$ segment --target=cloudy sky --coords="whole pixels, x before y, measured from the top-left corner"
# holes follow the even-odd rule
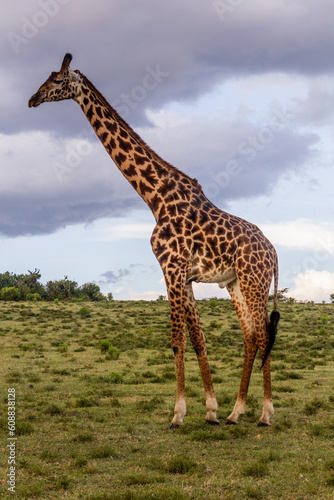
[[[155,222],[150,210],[119,172],[95,136],[80,108],[72,101],[44,104],[36,109],[28,109],[28,100],[53,70],[58,72],[65,52],[73,53],[72,68],[84,73],[128,122],[158,154],[200,182],[207,196],[222,209],[257,224],[277,248],[280,266],[280,288],[289,288],[291,296],[301,300],[327,301],[334,290],[334,203],[333,199],[334,37],[334,4],[332,0],[168,0],[41,0],[28,2],[18,0],[1,6],[0,75],[1,82],[0,163],[0,226],[1,272],[25,273],[36,268],[41,270],[43,282],[67,276],[79,283],[97,282],[105,293],[112,292],[116,299],[153,299],[166,292],[162,274],[148,242]],[[228,296],[216,285],[195,285],[196,297]]]

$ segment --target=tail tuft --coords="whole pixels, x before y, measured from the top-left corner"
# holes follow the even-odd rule
[[[277,327],[280,317],[280,313],[275,310],[271,313],[270,317],[270,321],[268,327],[268,334],[269,338],[268,342],[262,361],[261,369],[262,369],[272,349],[275,342],[277,331]]]

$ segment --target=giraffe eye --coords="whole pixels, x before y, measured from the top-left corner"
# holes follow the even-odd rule
[[[54,83],[58,84],[62,83],[62,80],[58,80],[60,79],[56,80],[58,79],[54,80]]]

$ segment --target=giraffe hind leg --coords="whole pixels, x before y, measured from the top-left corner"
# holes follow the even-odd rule
[[[268,339],[269,341],[267,304],[268,292],[260,287],[255,294],[256,290],[243,286],[242,291],[238,282],[234,282],[229,288],[233,304],[237,311],[244,339],[245,351],[245,356],[244,365],[237,403],[241,399],[245,404],[253,363],[255,358],[256,350],[259,349],[264,360],[263,369],[263,389],[264,393],[263,410],[258,425],[261,426],[266,426],[270,425],[270,418],[274,413],[271,384],[270,357],[268,350]],[[244,318],[248,318],[249,324],[252,324],[252,334],[249,335],[247,329],[247,323]],[[251,362],[248,367],[245,366],[247,360]],[[252,351],[250,357],[248,351]],[[276,315],[273,319],[277,319]]]
[[[240,289],[238,280],[233,281],[227,287],[230,294],[232,303],[237,313],[243,336],[244,346],[244,359],[240,385],[236,402],[232,412],[227,418],[226,425],[237,424],[239,418],[245,411],[248,389],[252,370],[258,347],[257,348],[255,333],[255,327],[248,307],[245,299]]]
[[[266,426],[270,425],[270,418],[274,413],[274,409],[271,396],[271,382],[270,359],[270,353],[275,341],[277,332],[277,326],[280,318],[280,314],[276,311],[272,311],[270,318],[270,321],[268,325],[268,335],[269,339],[267,345],[263,350],[262,355],[262,362],[261,369],[263,369],[264,390],[265,396],[263,407],[263,411],[260,419],[257,426]],[[266,390],[268,392],[268,396],[266,399]]]

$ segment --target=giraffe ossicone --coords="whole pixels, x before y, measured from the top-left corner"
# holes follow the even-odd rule
[[[275,249],[258,227],[240,218],[220,210],[207,199],[198,182],[160,158],[120,116],[87,78],[79,71],[70,69],[71,55],[66,54],[59,72],[53,72],[29,101],[29,107],[36,107],[45,102],[73,99],[78,103],[108,153],[122,173],[147,204],[155,217],[156,223],[151,239],[152,249],[164,273],[169,301],[171,320],[171,344],[175,355],[176,377],[176,403],[171,428],[177,427],[182,424],[186,413],[185,375],[186,323],[188,328],[190,339],[197,356],[205,392],[207,412],[206,419],[208,423],[218,424],[216,398],[212,382],[204,337],[197,308],[192,289],[192,282],[218,283],[221,287],[227,287],[239,320],[243,336],[245,353],[240,386],[235,406],[226,423],[236,424],[245,410],[249,382],[256,353],[260,350],[262,358],[264,395],[263,410],[258,425],[268,425],[274,412],[272,400],[270,365],[270,353],[275,339],[279,317],[277,310],[278,264]],[[274,279],[274,310],[268,318],[268,297],[273,275]]]

